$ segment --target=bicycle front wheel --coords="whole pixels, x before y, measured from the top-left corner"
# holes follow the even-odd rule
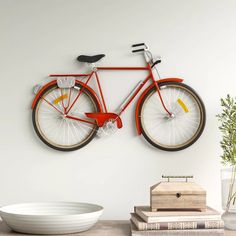
[[[139,113],[139,120],[141,127],[141,132],[146,140],[155,147],[167,151],[176,151],[184,149],[196,142],[204,130],[206,117],[205,108],[203,102],[194,90],[185,84],[173,82],[168,82],[159,84],[160,91],[165,104],[168,109],[173,115],[171,118],[164,109],[157,93],[155,87],[149,90],[141,102]]]
[[[64,108],[65,106],[69,107],[83,88],[83,91],[74,104],[68,115],[84,120],[89,120],[84,113],[95,112],[99,112],[99,107],[97,101],[91,92],[78,83],[76,83],[74,88],[66,89],[60,89],[56,84],[49,87],[44,91],[34,108],[32,116],[34,129],[39,137],[45,144],[54,149],[62,151],[72,151],[81,148],[90,142],[94,137],[98,128],[96,124],[66,118]]]

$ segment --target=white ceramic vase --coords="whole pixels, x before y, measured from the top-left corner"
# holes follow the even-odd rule
[[[232,230],[236,230],[236,198],[231,200],[229,207],[227,207],[227,203],[229,198],[229,195],[232,196],[236,191],[236,179],[230,195],[230,186],[232,185],[232,176],[235,174],[232,168],[226,168],[221,170],[221,175],[222,195],[222,207],[225,212],[224,212],[222,216],[222,220],[224,221],[225,227],[226,228]]]

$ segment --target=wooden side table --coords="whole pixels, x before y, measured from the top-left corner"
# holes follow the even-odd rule
[[[76,234],[70,234],[68,235],[75,236],[130,236],[130,226],[129,221],[109,220],[105,220],[107,221],[99,221],[96,225],[95,227],[88,231]],[[20,234],[12,231],[4,224],[6,223],[1,222],[0,225],[0,236],[30,236],[27,234]],[[236,236],[236,231],[231,231],[225,230],[225,236]]]

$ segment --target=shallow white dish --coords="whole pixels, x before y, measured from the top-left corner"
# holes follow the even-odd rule
[[[16,204],[5,206],[0,208],[0,215],[3,220],[12,230],[23,233],[34,234],[64,234],[80,232],[85,231],[89,229],[97,222],[103,211],[103,207],[94,204],[73,202],[42,202],[40,203],[28,203]]]

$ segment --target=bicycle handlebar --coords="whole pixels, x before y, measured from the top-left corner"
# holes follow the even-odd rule
[[[144,52],[144,57],[147,63],[149,63],[151,66],[151,68],[155,68],[155,66],[159,63],[161,63],[161,60],[159,59],[155,61],[154,61],[152,53],[150,51],[148,46],[144,43],[136,43],[138,44],[134,44],[133,43],[132,48],[137,47],[141,47],[141,48],[133,50],[132,49],[132,53],[140,52]]]
[[[151,68],[153,68],[156,64],[161,63],[161,60],[160,59],[156,61],[152,64]]]
[[[139,43],[137,44],[133,44],[132,47],[139,47],[144,46],[142,48],[134,50],[132,50],[133,53],[146,51],[148,48],[148,46],[144,43]]]
[[[132,50],[133,53],[138,52],[145,51],[145,49],[139,49],[135,50]]]
[[[132,47],[145,46],[146,46],[145,43],[140,43],[136,44],[133,44]]]

